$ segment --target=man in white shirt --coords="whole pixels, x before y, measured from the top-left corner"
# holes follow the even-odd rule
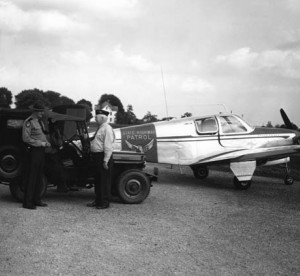
[[[104,209],[109,208],[111,193],[111,176],[112,160],[113,145],[115,138],[114,132],[110,125],[107,123],[109,112],[102,110],[96,110],[96,121],[98,125],[98,128],[95,135],[91,141],[91,153],[93,160],[95,163],[95,201],[87,204],[88,207],[94,207],[94,206],[98,209]]]

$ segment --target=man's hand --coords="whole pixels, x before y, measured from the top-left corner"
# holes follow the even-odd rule
[[[45,142],[45,147],[51,147],[51,144],[49,142]]]
[[[108,164],[107,160],[106,162],[105,160],[103,163],[103,167],[106,171],[107,170],[109,169]]]

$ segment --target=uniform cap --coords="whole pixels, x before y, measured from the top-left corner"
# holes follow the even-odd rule
[[[44,102],[38,101],[37,101],[28,107],[30,108],[30,109],[34,111],[44,111],[45,107],[46,106],[42,103]]]
[[[105,110],[104,110],[100,109],[102,110],[97,110],[95,111],[96,115],[101,114],[107,116],[109,115],[109,112]]]

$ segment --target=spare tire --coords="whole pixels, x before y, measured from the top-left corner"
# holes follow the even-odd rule
[[[11,145],[5,145],[0,147],[0,176],[1,180],[8,181],[10,181],[17,178],[17,177],[21,175],[24,166],[23,161],[24,154],[23,153],[18,147]]]

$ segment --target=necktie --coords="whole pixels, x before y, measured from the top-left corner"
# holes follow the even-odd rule
[[[43,133],[46,134],[46,132],[44,124],[42,120],[38,120],[39,123],[41,127]]]

